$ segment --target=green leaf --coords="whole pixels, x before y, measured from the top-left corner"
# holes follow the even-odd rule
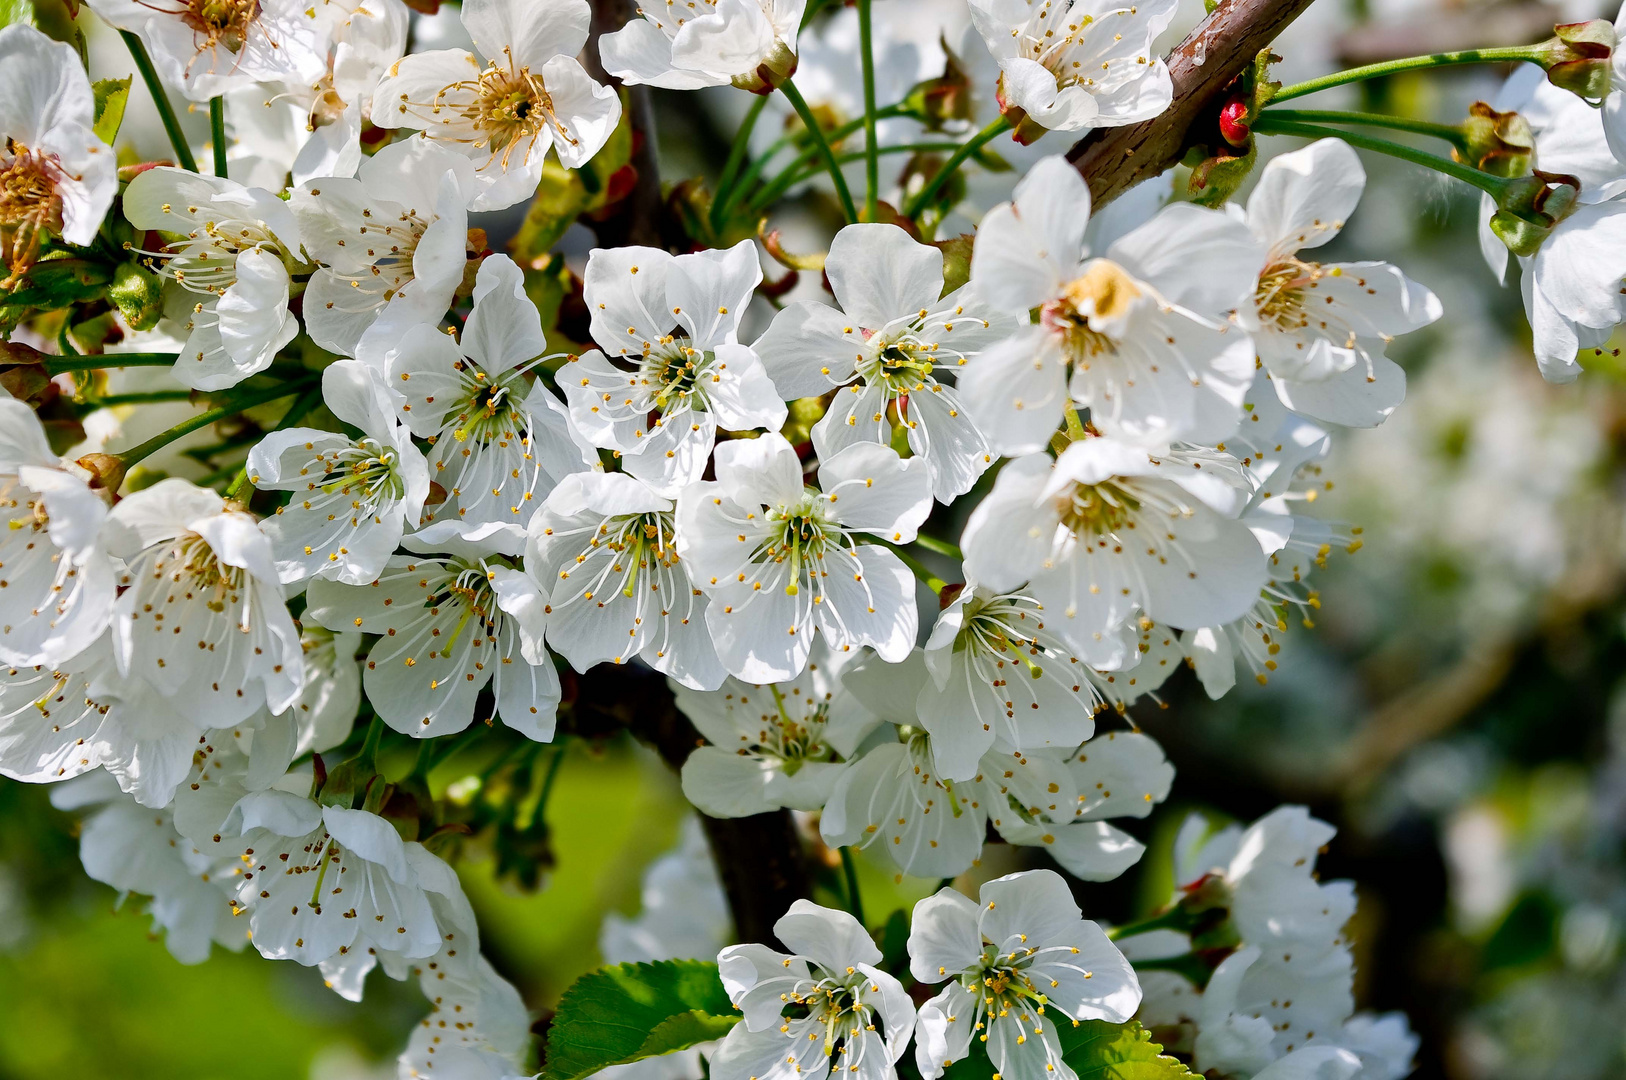
[[[93,131],[106,144],[112,146],[120,128],[128,101],[132,78],[128,76],[122,79],[99,79],[92,85],[95,109]]]
[[[721,1037],[739,1020],[720,981],[716,964],[702,961],[661,961],[647,964],[621,964],[589,972],[574,983],[562,997],[549,1031],[544,1057],[544,1076],[549,1080],[576,1080],[609,1066],[672,1052]]]
[[[1075,1026],[1063,1018],[1057,1027],[1064,1058],[1082,1080],[1179,1080],[1196,1076],[1179,1059],[1163,1054],[1161,1045],[1152,1041],[1148,1032],[1136,1021],[1114,1024],[1103,1021],[1084,1021]],[[991,1080],[995,1071],[982,1043],[974,1040],[969,1057],[956,1062],[945,1071],[944,1080]]]

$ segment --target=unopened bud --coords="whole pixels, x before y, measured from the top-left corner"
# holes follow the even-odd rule
[[[1232,147],[1241,148],[1247,147],[1251,132],[1248,116],[1248,105],[1241,97],[1233,97],[1219,110],[1218,125],[1222,136]]]
[[[1530,176],[1511,181],[1497,200],[1498,209],[1489,222],[1490,228],[1514,255],[1533,256],[1542,243],[1557,225],[1575,209],[1580,189],[1580,180],[1572,175],[1548,173],[1536,170]]]
[[[132,330],[141,331],[149,330],[156,326],[163,314],[162,281],[159,276],[146,269],[133,259],[118,265],[106,293]]]
[[[92,489],[116,492],[123,482],[126,470],[125,462],[119,456],[101,453],[91,453],[78,458],[75,464],[89,474],[89,485]]]
[[[1467,138],[1467,150],[1456,154],[1457,159],[1491,175],[1511,178],[1522,176],[1530,169],[1535,147],[1533,131],[1527,119],[1516,111],[1498,112],[1484,101],[1473,103],[1462,126]]]
[[[1613,52],[1618,42],[1614,26],[1606,20],[1595,19],[1589,21],[1555,26],[1555,36],[1534,47],[1550,82],[1594,104],[1600,103],[1611,89]]]
[[[922,120],[929,130],[938,131],[949,121],[968,121],[973,119],[973,105],[969,78],[945,39],[941,44],[946,58],[943,75],[916,84],[905,98],[904,105]]]
[[[776,40],[773,48],[765,59],[750,73],[735,76],[731,81],[735,87],[760,95],[769,95],[794,74],[798,64],[798,57],[791,47],[782,40]]]

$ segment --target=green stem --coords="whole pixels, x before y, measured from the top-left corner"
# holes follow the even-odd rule
[[[302,392],[305,385],[284,385],[248,392],[233,399],[227,404],[190,418],[117,455],[127,469],[163,447],[189,433],[240,413],[245,409]]]
[[[730,194],[730,204],[737,201],[736,197],[755,183],[771,160],[782,150],[795,144],[802,135],[801,131],[793,131],[780,137],[748,167]],[[827,136],[833,143],[838,142],[863,126],[864,121],[860,119],[846,123],[831,130]],[[817,149],[807,145],[785,169],[797,169],[817,156]],[[902,103],[880,109],[876,113],[877,120],[903,115],[913,115]],[[760,194],[750,199],[750,207],[754,209],[762,206]]]
[[[64,373],[114,368],[172,366],[178,359],[177,354],[157,353],[113,353],[75,357],[47,357],[44,362],[48,374],[53,376]]]
[[[864,220],[874,222],[878,216],[879,162],[876,116],[876,92],[872,35],[871,0],[857,0],[864,103],[866,190]]]
[[[713,231],[718,230],[725,219],[726,206],[731,200],[736,181],[749,149],[749,142],[759,118],[769,100],[769,95],[754,95],[752,103],[731,146],[729,155],[719,178],[709,217]]]
[[[565,748],[561,746],[556,749],[548,766],[538,798],[533,820],[545,821],[545,811],[565,754]]]
[[[953,559],[957,561],[963,561],[964,557],[962,551],[955,544],[923,534],[917,534],[914,542],[919,546],[933,552]]]
[[[935,593],[940,594],[947,585],[946,581],[932,572],[924,563],[902,546],[885,541],[877,541],[898,556],[916,577]]]
[[[804,167],[804,162],[810,158],[801,158],[773,177],[752,200],[751,204],[754,208],[766,205],[776,200],[787,189],[823,171],[823,166]],[[902,153],[921,153],[955,151],[962,144],[946,141],[901,144],[880,148],[877,154],[886,155]],[[837,154],[838,165],[867,159],[867,151]]]
[[[797,113],[814,142],[815,148],[822,158],[834,184],[838,198],[849,223],[857,221],[857,213],[847,184],[824,132],[810,108],[790,78],[781,83],[780,89]]]
[[[915,218],[966,160],[993,139],[1010,128],[1009,122],[1001,115],[960,146],[916,196],[908,201],[903,216]]]
[[[65,319],[57,337],[57,342],[61,355],[68,356],[80,356],[79,350],[74,345],[71,339],[69,323],[67,319]]]
[[[1336,86],[1408,71],[1471,63],[1531,62],[1540,64],[1543,58],[1537,46],[1516,46],[1430,54],[1381,62],[1350,69],[1284,87],[1271,98],[1272,102],[1278,103]]]
[[[1068,438],[1072,442],[1081,441],[1088,437],[1077,409],[1069,403],[1064,412],[1065,424]]]
[[[1174,957],[1130,960],[1131,965],[1137,972],[1150,971],[1172,971],[1183,976],[1199,988],[1205,987],[1213,972],[1213,968],[1201,958],[1191,952]]]
[[[177,164],[188,171],[197,172],[198,168],[160,78],[143,44],[137,35],[127,30],[119,30],[120,35],[124,40],[154,102],[175,154]]]
[[[213,161],[215,176],[223,178],[227,176],[226,141],[224,114],[224,96],[216,96],[210,100],[209,104]]]
[[[1466,153],[1468,148],[1467,134],[1458,126],[1371,113],[1328,110],[1308,110],[1276,109],[1267,107],[1268,114],[1280,120],[1378,127],[1436,138],[1449,142],[1457,149]]]
[[[1112,928],[1107,931],[1108,938],[1115,941],[1158,930],[1168,929],[1187,933],[1191,928],[1191,914],[1185,909],[1177,905],[1163,912],[1139,921]]]
[[[277,431],[283,430],[295,424],[323,401],[321,388],[319,384],[310,388],[295,402],[278,422],[272,430]],[[251,485],[246,461],[225,493],[226,498],[235,498],[243,487]]]
[[[376,772],[376,759],[385,728],[385,723],[375,712],[371,719],[361,748],[353,760],[363,765]]]
[[[855,861],[850,847],[844,846],[839,849],[846,885],[849,911],[861,926],[867,925],[865,918],[857,876]]]
[[[190,400],[193,392],[188,390],[165,390],[159,391],[139,392],[107,395],[99,398],[86,398],[82,404],[91,409],[118,406]]]
[[[1339,138],[1354,146],[1397,158],[1452,177],[1497,197],[1506,190],[1510,182],[1446,158],[1397,143],[1351,132],[1274,118],[1268,110],[1255,120],[1252,130],[1257,134],[1294,136],[1308,139]]]

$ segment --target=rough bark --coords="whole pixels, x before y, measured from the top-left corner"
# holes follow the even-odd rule
[[[1190,134],[1210,119],[1228,85],[1308,6],[1312,0],[1224,0],[1166,58],[1174,88],[1171,108],[1153,119],[1132,126],[1098,129],[1074,145],[1067,156],[1088,183],[1094,204],[1100,206],[1142,181],[1160,174],[1179,162],[1190,143]]]

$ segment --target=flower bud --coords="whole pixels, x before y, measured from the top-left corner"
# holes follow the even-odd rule
[[[1522,176],[1529,170],[1534,153],[1534,135],[1529,121],[1515,111],[1498,112],[1484,101],[1473,103],[1462,126],[1467,138],[1467,150],[1456,154],[1457,159],[1492,175],[1511,178]]]
[[[1247,146],[1251,132],[1250,129],[1248,104],[1241,97],[1232,97],[1221,109],[1218,119],[1219,128],[1223,138],[1233,147],[1242,148]]]
[[[941,131],[945,123],[953,121],[969,121],[973,119],[973,105],[969,77],[944,40],[942,44],[946,59],[942,75],[916,84],[905,98],[904,105],[924,122],[929,130]]]
[[[134,259],[119,265],[114,271],[113,278],[107,289],[107,295],[131,329],[138,331],[148,330],[156,326],[163,312],[162,293],[162,278],[139,265]]]
[[[759,95],[769,95],[794,74],[798,63],[797,55],[788,44],[781,40],[775,42],[774,48],[753,72],[735,76],[731,81],[734,86]]]
[[[1594,19],[1585,22],[1555,25],[1555,36],[1535,47],[1550,83],[1569,91],[1594,104],[1600,103],[1611,88],[1612,54],[1617,42],[1614,26],[1606,20]]]
[[[1530,176],[1511,181],[1497,198],[1498,209],[1489,222],[1490,228],[1514,255],[1533,256],[1542,243],[1557,225],[1575,209],[1580,189],[1580,179],[1570,175],[1549,173],[1536,170]]]

